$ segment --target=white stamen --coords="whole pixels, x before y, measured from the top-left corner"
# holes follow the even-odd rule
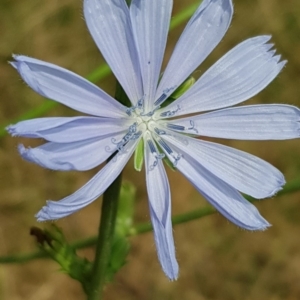
[[[183,155],[179,153],[175,154],[173,151],[165,141],[161,139],[159,139],[158,142],[165,151],[174,159],[173,164],[174,167],[176,167],[178,162],[182,156]]]
[[[162,95],[154,102],[154,106],[157,106],[164,102],[168,97],[170,93],[169,92],[173,91],[176,87],[175,85],[174,87],[168,88],[164,90]]]
[[[131,116],[133,111],[134,113],[136,110],[137,109],[141,111],[145,110],[144,109],[144,103],[145,95],[139,100],[138,101],[136,105],[129,108],[128,107],[126,111],[127,115]]]
[[[177,105],[177,109],[172,111],[167,111],[160,114],[161,117],[171,117],[173,116],[181,109],[179,105]]]
[[[168,129],[179,131],[185,131],[192,130],[196,132],[196,134],[198,134],[198,130],[195,127],[195,122],[192,120],[190,120],[190,123],[191,127],[185,127],[181,125],[179,125],[168,123],[167,126]]]
[[[123,152],[124,148],[125,145],[131,140],[135,140],[139,138],[141,136],[142,132],[143,131],[139,131],[137,132],[138,123],[136,122],[129,127],[128,131],[124,137],[118,143],[117,140],[115,138],[111,138],[111,142],[117,146],[117,150],[120,152]],[[110,147],[108,146],[105,147],[106,151],[111,151]]]
[[[153,115],[155,112],[157,110],[161,107],[159,106],[157,107],[153,110],[147,113],[144,113],[144,112],[139,115],[143,116],[147,116],[149,117],[153,116]]]
[[[167,134],[166,131],[160,129],[156,127],[155,126],[154,131],[159,135],[163,135]]]
[[[157,166],[159,158],[160,159],[162,159],[166,156],[162,153],[158,153],[156,148],[152,140],[148,139],[147,142],[151,152],[153,155],[155,159],[154,163],[151,165],[150,166],[150,170],[152,170]]]

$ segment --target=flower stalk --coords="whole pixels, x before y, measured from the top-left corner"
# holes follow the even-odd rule
[[[101,218],[96,246],[96,250],[94,263],[91,278],[91,284],[89,289],[88,300],[98,300],[102,299],[103,292],[106,282],[106,273],[110,257],[113,238],[116,220],[120,190],[121,188],[122,174],[120,174],[110,186],[106,191],[103,196],[101,215]]]

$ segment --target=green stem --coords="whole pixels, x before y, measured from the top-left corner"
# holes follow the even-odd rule
[[[96,251],[91,280],[89,290],[88,300],[98,300],[102,299],[103,290],[106,282],[106,275],[107,267],[109,262],[114,231],[117,213],[118,206],[118,202],[121,186],[121,173],[106,191],[103,196],[102,209],[101,214],[101,218],[97,240],[96,245]]]
[[[184,9],[177,14],[172,17],[169,30],[173,30],[174,29],[180,25],[185,21],[191,17],[199,6],[200,3],[196,2],[198,3],[195,3],[185,7]]]

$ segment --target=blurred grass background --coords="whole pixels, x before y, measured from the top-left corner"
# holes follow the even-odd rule
[[[300,202],[299,193],[261,201],[255,203],[263,215],[274,226],[264,232],[247,232],[236,227],[218,214],[175,227],[174,232],[178,259],[180,266],[180,279],[176,282],[168,282],[157,261],[152,232],[131,239],[132,245],[127,265],[118,274],[114,283],[107,287],[105,299],[138,299],[191,300],[205,299],[220,300],[283,299],[288,300],[300,298]],[[0,0],[0,123],[4,124],[43,103],[44,99],[29,89],[22,81],[14,69],[8,65],[12,53],[27,55],[57,64],[84,76],[104,62],[88,32],[82,16],[82,0],[53,0],[49,1],[27,0]],[[37,224],[34,215],[45,203],[45,199],[60,199],[76,190],[93,176],[96,170],[81,173],[71,172],[65,173],[46,170],[22,160],[18,155],[16,145],[21,142],[33,146],[41,142],[5,136],[0,141],[0,189],[1,193],[0,210],[0,255],[8,255],[35,250],[35,242],[29,235],[30,226],[47,226],[47,224]],[[224,39],[195,74],[199,76],[204,70],[234,46],[247,38],[261,34],[271,34],[278,50],[288,62],[284,70],[270,86],[247,103],[282,103],[300,106],[300,2],[296,0],[283,1],[277,0],[235,0],[235,15],[231,26]],[[0,300],[34,300],[85,299],[79,284],[58,272],[58,265],[44,259],[20,265],[0,265]],[[221,142],[256,155],[270,162],[284,173],[288,181],[300,175],[299,141],[246,142],[221,140]],[[70,241],[96,234],[98,225],[100,201],[95,201],[92,205],[71,216],[56,222],[65,232]],[[172,194],[173,215],[208,205],[205,201],[180,174],[169,171]],[[149,221],[144,175],[136,173],[130,163],[126,168],[124,178],[137,185],[136,222]],[[166,55],[166,62],[183,27],[183,25],[170,33]],[[58,105],[48,116],[71,116],[77,113]],[[110,76],[97,84],[112,95],[114,88],[114,78]],[[174,13],[179,12],[187,5],[198,2],[194,0],[174,0]],[[85,249],[82,254],[92,258],[93,249]]]

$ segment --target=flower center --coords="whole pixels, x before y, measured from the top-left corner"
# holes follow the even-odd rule
[[[154,116],[155,112],[161,107],[157,106],[151,111],[145,113],[144,104],[144,98],[138,101],[136,105],[131,107],[126,110],[126,112],[132,122],[122,139],[118,140],[114,138],[111,139],[111,142],[115,145],[114,147],[120,154],[124,152],[124,148],[128,142],[133,141],[140,139],[142,135],[146,143],[145,147],[149,147],[151,159],[153,160],[150,166],[150,170],[153,170],[158,164],[159,160],[163,159],[166,155],[159,150],[158,145],[166,153],[168,157],[172,162],[175,168],[182,155],[173,151],[166,141],[164,141],[162,136],[167,134],[168,129],[165,130],[160,128],[159,124],[156,122],[160,119]],[[170,111],[160,116],[172,116],[180,109],[179,107],[174,112]],[[111,150],[110,146],[107,151]]]

